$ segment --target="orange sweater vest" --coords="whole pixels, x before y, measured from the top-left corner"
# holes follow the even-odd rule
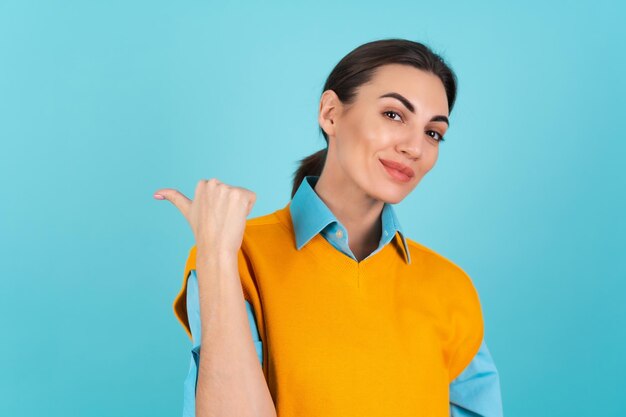
[[[263,346],[263,370],[279,417],[414,416],[449,417],[449,384],[464,370],[478,351],[483,337],[483,319],[478,295],[469,276],[454,263],[411,239],[407,239],[411,260],[411,265],[406,263],[399,234],[373,257],[357,262],[336,249],[319,234],[298,251],[288,205],[272,213],[247,220],[242,246],[238,254],[239,270],[244,296],[252,305]],[[188,275],[195,266],[195,245],[187,258],[182,288],[174,303],[175,314],[191,337],[186,312],[186,288]]]

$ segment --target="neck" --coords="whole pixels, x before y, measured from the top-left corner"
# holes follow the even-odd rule
[[[346,227],[349,239],[350,248],[359,261],[363,259],[378,247],[382,231],[381,215],[384,202],[371,197],[345,176],[330,176],[324,169],[313,189],[329,208],[338,220]]]

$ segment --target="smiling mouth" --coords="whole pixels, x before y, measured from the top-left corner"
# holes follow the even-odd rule
[[[403,172],[399,170],[390,167],[386,165],[381,161],[381,164],[391,178],[395,180],[400,182],[405,183],[410,181],[412,177],[409,176]]]

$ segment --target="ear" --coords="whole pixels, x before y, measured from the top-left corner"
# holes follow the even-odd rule
[[[332,90],[325,90],[320,99],[318,119],[318,122],[320,126],[328,136],[335,136],[335,133],[337,118],[340,113],[342,105],[336,93]]]

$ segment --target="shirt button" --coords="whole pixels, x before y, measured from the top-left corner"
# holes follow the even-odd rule
[[[389,234],[388,233],[385,229],[384,234],[385,236]]]
[[[343,232],[340,230],[339,229],[336,233],[336,237],[338,238],[342,238],[343,236]]]

